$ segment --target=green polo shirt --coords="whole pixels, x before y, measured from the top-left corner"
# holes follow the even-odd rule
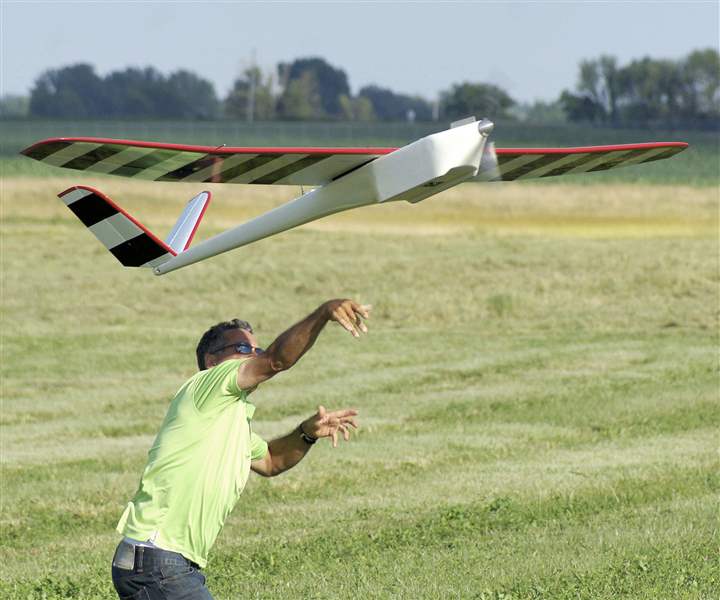
[[[249,476],[251,461],[263,458],[267,452],[267,443],[251,431],[250,424],[255,408],[247,399],[247,392],[238,388],[236,375],[241,360],[228,360],[211,369],[199,372],[183,385],[173,399],[153,445],[137,492],[126,508],[117,526],[118,532],[133,539],[152,542],[161,548],[177,552],[204,567],[210,550],[227,517],[237,502]]]

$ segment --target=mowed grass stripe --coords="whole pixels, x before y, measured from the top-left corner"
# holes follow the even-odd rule
[[[402,406],[405,416],[395,423],[375,426],[373,434],[385,435],[404,430],[418,432],[473,424],[504,423],[550,424],[574,429],[574,443],[676,432],[701,428],[720,419],[720,409],[716,401],[717,375],[714,365],[691,364],[647,377],[622,373],[615,379],[588,374],[569,380],[532,377],[519,389],[507,388],[495,370],[493,377],[483,377],[481,373],[462,371],[457,379],[446,373],[432,376],[433,384],[416,375],[414,385],[400,377],[394,377],[393,390],[359,389],[355,401],[368,405],[370,401]],[[103,439],[154,435],[168,399],[141,397],[142,401],[133,403],[137,411],[117,420],[129,410],[125,403],[112,402],[117,393],[113,387],[108,394],[99,388],[92,396],[94,402],[69,408],[70,415],[59,412],[45,413],[55,418],[38,418],[34,411],[27,420],[20,411],[13,419],[11,411],[4,417],[5,453],[4,461],[23,461],[22,456],[37,456],[45,461],[48,457],[41,450],[50,440],[81,441],[85,446],[97,439],[100,445],[94,450],[102,452]],[[290,403],[276,418],[287,412],[300,416],[307,402],[304,398]],[[331,389],[315,396],[318,402],[331,402],[335,394]],[[410,403],[398,398],[403,390],[417,389]],[[22,447],[33,442],[29,455]],[[91,411],[92,416],[82,418],[83,411]]]
[[[714,380],[711,376],[704,384],[693,383],[694,389],[668,388],[665,381],[659,380],[657,390],[647,389],[647,381],[640,380],[639,389],[625,388],[604,395],[605,401],[595,402],[592,395],[563,387],[558,396],[537,396],[532,389],[540,383],[534,378],[517,393],[497,386],[462,400],[462,391],[429,394],[426,399],[419,393],[414,401],[423,406],[428,404],[437,406],[426,413],[410,411],[406,417],[387,422],[370,416],[366,432],[362,433],[362,454],[372,456],[376,447],[387,453],[393,451],[383,443],[389,437],[410,440],[424,449],[426,457],[418,460],[414,453],[407,453],[394,473],[396,477],[405,471],[418,476],[430,475],[429,467],[435,470],[458,464],[478,464],[533,452],[545,447],[580,449],[607,439],[626,440],[662,433],[690,431],[705,427],[717,419],[717,405],[713,402]],[[70,460],[78,447],[87,455],[109,455],[122,451],[136,458],[135,471],[139,472],[166,403],[165,399],[157,399],[152,407],[156,418],[151,418],[147,405],[136,415],[125,418],[122,426],[112,425],[127,407],[100,396],[92,399],[103,407],[117,409],[98,421],[78,420],[83,411],[75,410],[76,417],[59,421],[53,428],[42,427],[28,438],[8,438],[15,443],[32,443],[23,461],[26,474],[34,472],[29,466],[33,461]],[[348,476],[333,472],[326,480],[329,488],[344,483],[352,486],[353,472],[367,470],[363,460],[345,465]],[[291,428],[290,422],[275,426],[272,421],[258,423],[260,430],[279,434]],[[66,450],[54,457],[52,451],[59,439],[67,439]],[[670,372],[670,380],[687,381],[685,373]],[[445,436],[431,437],[426,433],[439,429],[445,432]],[[27,436],[28,428],[20,425],[18,432]],[[559,417],[560,423],[554,428],[547,425]],[[526,429],[519,429],[512,424],[527,425]],[[673,448],[676,444],[669,438],[667,444]],[[18,456],[11,451],[6,453],[10,458]],[[690,379],[697,380],[692,371]]]
[[[445,503],[454,498],[470,499],[486,490],[507,490],[500,504],[516,503],[518,514],[539,502],[542,515],[549,512],[544,503],[555,505],[556,496],[567,497],[580,514],[596,501],[582,501],[583,493],[604,498],[609,493],[614,499],[614,506],[649,502],[653,493],[679,494],[707,492],[717,488],[717,462],[710,454],[712,432],[705,431],[689,439],[666,437],[654,440],[655,444],[616,448],[606,446],[583,452],[587,457],[552,446],[548,450],[534,440],[536,465],[529,464],[525,456],[531,448],[521,444],[512,452],[483,467],[481,461],[458,456],[453,452],[438,453],[422,439],[417,441],[429,450],[432,459],[414,463],[409,456],[393,465],[378,460],[367,462],[363,481],[384,509],[362,508],[361,512],[372,521],[375,511],[391,513],[404,506],[412,518],[425,511],[424,502],[409,505],[403,490],[421,487],[429,494],[436,488]],[[114,500],[123,490],[113,479],[127,486],[130,478],[122,475],[133,464],[126,462],[82,461],[65,468],[38,467],[5,471],[4,479],[14,492],[4,499],[2,528],[4,536],[15,548],[64,537],[76,526],[86,533],[100,533],[111,530],[123,506]],[[276,514],[278,521],[297,519],[297,509],[301,509],[305,519],[318,518],[336,502],[336,487],[351,488],[358,465],[349,470],[346,464],[330,464],[320,473],[310,474],[312,478],[278,483],[261,482],[247,492],[233,519],[250,522],[243,526],[248,536],[254,531],[252,514],[256,507],[279,501],[289,504],[294,510]],[[87,481],[61,495],[49,496],[37,482],[50,481],[53,485],[76,477],[80,472]],[[444,474],[452,469],[461,481],[470,476],[472,468],[480,468],[478,482],[474,487],[445,481]],[[472,515],[483,513],[484,500],[467,503],[467,527],[483,529]],[[517,486],[534,470],[539,471],[532,487]],[[542,483],[545,488],[559,491],[539,494],[537,486]],[[400,519],[400,531],[410,527],[404,519]],[[366,493],[362,503],[367,507],[370,499]],[[662,485],[675,480],[676,487]],[[619,471],[612,463],[623,465]],[[566,482],[558,486],[558,477]]]

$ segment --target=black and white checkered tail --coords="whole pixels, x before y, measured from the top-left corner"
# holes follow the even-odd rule
[[[170,235],[167,243],[159,239],[144,226],[106,196],[94,188],[83,186],[74,186],[57,195],[107,249],[126,267],[156,267],[187,249],[211,196],[208,192],[203,192],[191,200]],[[182,230],[178,236],[178,229]]]

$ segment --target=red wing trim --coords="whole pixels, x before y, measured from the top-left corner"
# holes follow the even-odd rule
[[[115,209],[138,227],[156,243],[168,252],[175,256],[178,254],[164,242],[158,238],[146,227],[113,201],[106,195],[95,188],[83,185],[77,185],[69,188],[58,194],[58,197],[61,198],[65,195],[77,189],[82,189],[90,192],[100,197]]]
[[[562,154],[587,153],[638,150],[669,147],[687,148],[690,144],[683,142],[653,142],[649,143],[641,143],[614,145],[562,148],[497,148],[495,153],[501,155],[506,154]]]
[[[85,137],[60,137],[46,139],[38,142],[21,151],[22,154],[30,154],[34,148],[50,143],[71,142],[125,145],[131,147],[139,147],[193,152],[217,155],[246,153],[259,154],[268,153],[291,154],[337,154],[360,155],[383,155],[391,153],[397,149],[384,147],[373,148],[323,147],[241,147],[189,145],[105,138]]]

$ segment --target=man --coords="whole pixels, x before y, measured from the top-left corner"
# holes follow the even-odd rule
[[[339,434],[349,441],[349,427],[356,427],[357,411],[349,409],[328,412],[322,406],[291,433],[267,443],[251,430],[250,424],[255,408],[246,398],[257,386],[280,372],[291,368],[312,345],[328,321],[336,321],[356,338],[368,330],[362,319],[368,319],[370,306],[362,306],[351,300],[331,300],[323,304],[310,315],[280,335],[265,352],[259,348],[251,326],[237,319],[214,326],[201,337],[196,353],[200,372],[185,382],[173,399],[153,445],[138,490],[121,517],[117,529],[124,537],[116,550],[112,565],[113,584],[121,599],[212,599],[201,570],[207,564],[207,555],[230,512],[236,503],[252,470],[262,476],[271,477],[290,469],[302,459],[318,438],[329,437],[336,447]]]

